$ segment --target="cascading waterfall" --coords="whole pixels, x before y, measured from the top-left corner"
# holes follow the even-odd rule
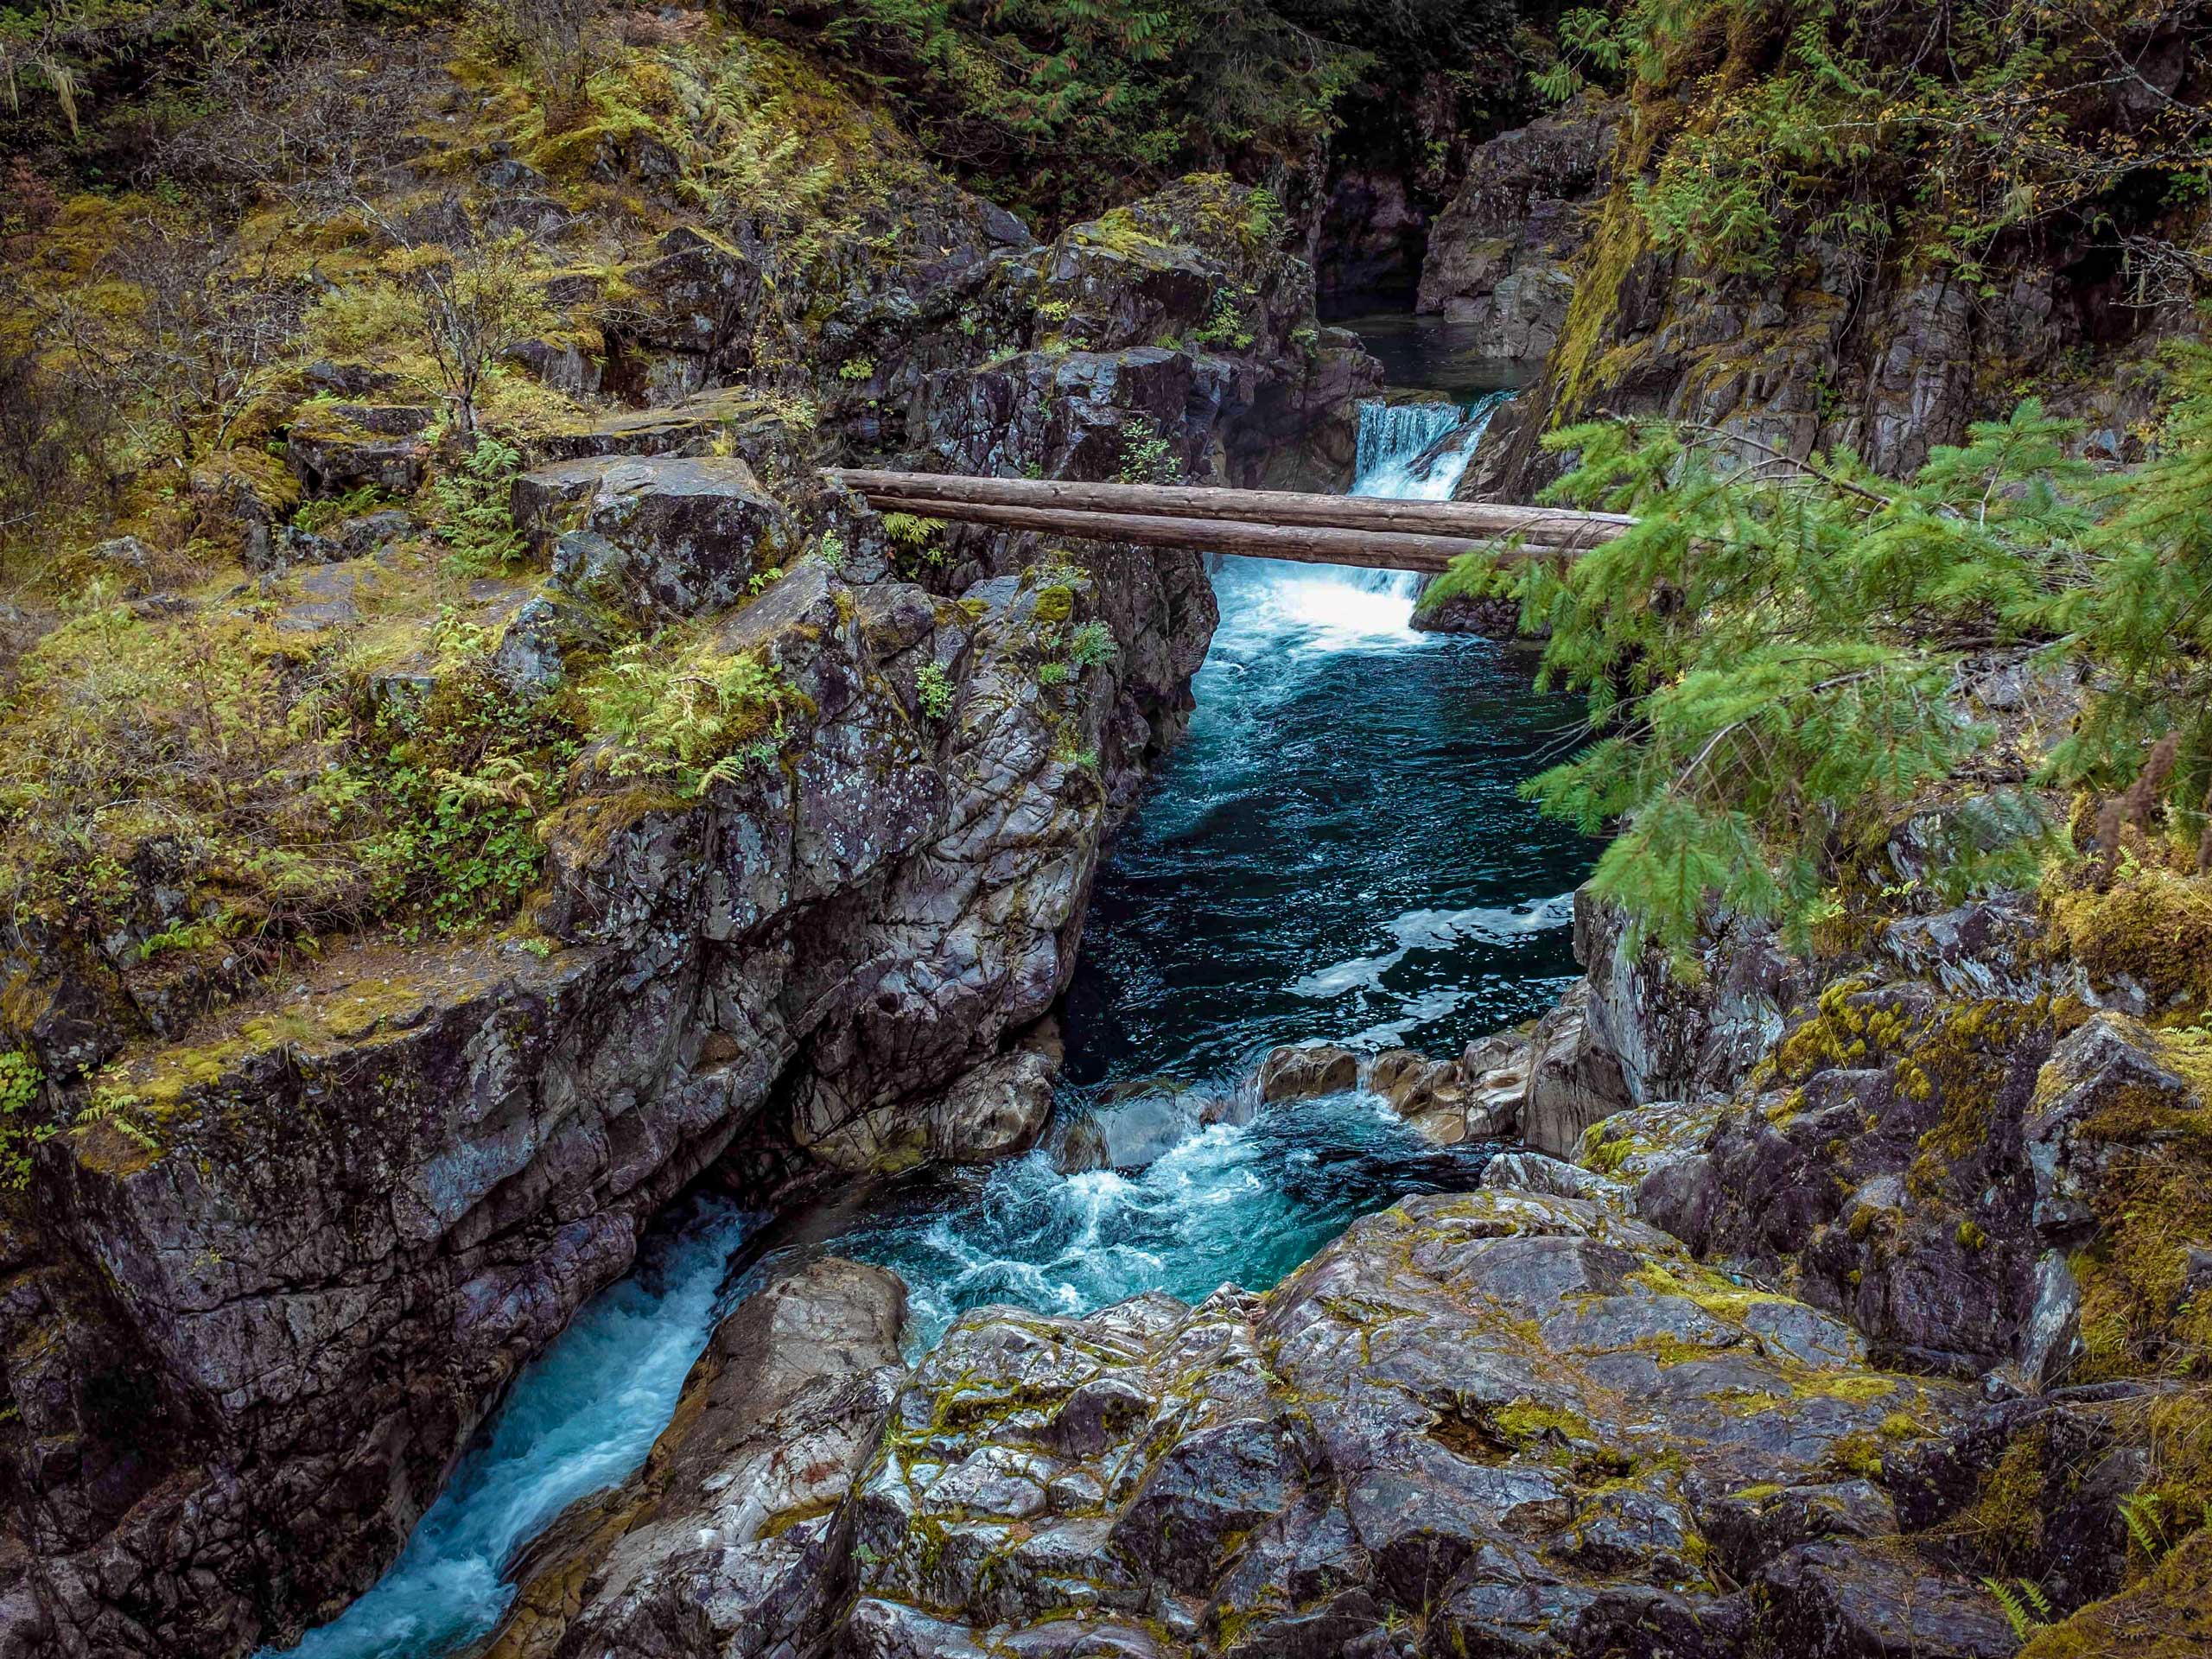
[[[925,1348],[962,1311],[994,1301],[1074,1314],[1153,1288],[1194,1299],[1226,1281],[1265,1289],[1356,1217],[1413,1192],[1471,1185],[1485,1152],[1427,1147],[1373,1097],[1355,1094],[1257,1112],[1236,1082],[1274,1044],[1323,1038],[1448,1052],[1471,1034],[1523,1020],[1549,1003],[1572,971],[1562,897],[1587,869],[1587,845],[1535,819],[1514,787],[1575,717],[1565,703],[1535,697],[1494,645],[1410,629],[1417,578],[1229,557],[1216,562],[1222,621],[1198,678],[1192,729],[1100,874],[1066,1015],[1067,1056],[1060,1124],[1047,1147],[983,1172],[930,1172],[861,1198],[865,1210],[794,1230],[822,1249],[893,1267],[910,1285],[910,1346]],[[510,1601],[512,1554],[577,1498],[626,1478],[671,1416],[690,1366],[740,1294],[727,1269],[754,1223],[725,1206],[703,1205],[654,1236],[639,1272],[601,1294],[521,1377],[383,1582],[296,1650],[307,1659],[448,1659],[482,1641]],[[1421,499],[1449,497],[1502,397],[1463,410],[1445,402],[1364,406],[1355,493]]]
[[[1429,639],[1408,626],[1422,580],[1419,573],[1330,566],[1303,566],[1232,556],[1216,561],[1215,582],[1222,601],[1222,620],[1214,650],[1233,653],[1274,641],[1326,650],[1402,646]],[[1362,404],[1351,495],[1399,499],[1448,499],[1467,468],[1495,413],[1512,395],[1503,391],[1484,395],[1466,409],[1449,401]]]
[[[1508,391],[1483,395],[1467,408],[1446,401],[1391,404],[1377,400],[1361,404],[1352,495],[1400,499],[1449,500],[1465,474],[1495,413],[1513,395]],[[1411,600],[1418,594],[1421,577],[1412,572],[1360,571],[1351,578],[1356,586]]]

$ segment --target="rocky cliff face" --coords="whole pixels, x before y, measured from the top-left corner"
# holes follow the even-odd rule
[[[1313,327],[1306,268],[1278,252],[1262,198],[1202,179],[1040,246],[1011,218],[945,190],[921,203],[934,264],[833,257],[801,283],[770,235],[671,229],[629,268],[595,372],[645,404],[549,434],[512,501],[532,559],[521,576],[474,582],[460,609],[497,683],[521,700],[550,696],[626,634],[677,626],[706,674],[738,662],[774,690],[739,763],[684,786],[628,770],[616,745],[587,747],[542,827],[545,875],[522,928],[448,944],[348,940],[232,1006],[148,1026],[91,978],[33,1033],[59,1080],[112,1055],[98,1109],[42,1150],[27,1213],[0,1235],[16,1515],[0,1562],[0,1652],[233,1655],[327,1617],[387,1565],[485,1411],[582,1301],[626,1268],[646,1221],[741,1138],[753,1178],[800,1159],[849,1172],[1008,1151],[1034,1134],[1050,1086],[1034,1059],[996,1058],[1065,987],[1100,844],[1181,723],[1216,612],[1197,557],[1094,549],[1080,557],[1005,538],[901,538],[810,469],[872,451],[976,469],[1109,477],[1141,454],[1203,474],[1240,476],[1264,448],[1328,426],[1358,370]],[[264,538],[283,628],[307,643],[360,627],[399,577],[364,525]],[[429,445],[374,412],[301,418],[291,455],[312,493],[422,461]],[[444,635],[430,631],[372,695],[429,701],[450,682]],[[803,385],[824,399],[818,433],[762,411]],[[549,377],[576,378],[577,363],[553,347],[526,358]]]
[[[1526,500],[1562,469],[1536,442],[1552,426],[1597,415],[1662,415],[1739,437],[1747,455],[1773,451],[1794,459],[1847,447],[1891,477],[1916,472],[1935,446],[1962,442],[1969,422],[2004,416],[2027,388],[2087,427],[2084,454],[2101,462],[2138,459],[2151,388],[2137,369],[2158,340],[2193,332],[2186,304],[2120,302],[2105,251],[2083,235],[2008,260],[2001,281],[1948,271],[1807,231],[1785,236],[1768,275],[1730,275],[1656,247],[1631,187],[1662,135],[1695,113],[1582,95],[1554,113],[1478,147],[1458,193],[1434,223],[1421,268],[1419,308],[1464,326],[1469,351],[1514,363],[1530,390],[1503,411],[1459,490],[1463,499]]]

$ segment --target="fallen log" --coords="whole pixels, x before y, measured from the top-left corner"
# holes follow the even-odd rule
[[[1298,562],[1440,574],[1459,554],[1485,550],[1503,559],[1535,556],[1562,550],[1543,546],[1516,547],[1476,538],[1330,527],[1294,526],[1222,519],[1205,519],[906,498],[880,499],[869,499],[883,508],[923,518],[1056,534],[1073,538],[1235,554]]]
[[[1200,486],[1100,483],[834,468],[823,476],[856,490],[885,511],[914,511],[904,504],[919,500],[967,505],[1133,514],[1153,518],[1215,520],[1268,526],[1340,529],[1463,538],[1486,543],[1515,537],[1532,546],[1575,550],[1594,546],[1621,533],[1634,522],[1630,516],[1500,504],[1426,501]]]

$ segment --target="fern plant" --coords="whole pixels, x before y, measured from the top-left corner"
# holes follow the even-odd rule
[[[510,486],[521,469],[521,456],[516,448],[489,436],[481,436],[453,471],[435,481],[432,490],[440,507],[439,535],[451,550],[448,572],[461,579],[480,576],[503,570],[521,556],[524,544],[509,509]]]
[[[2050,1624],[2054,1609],[2046,1593],[2032,1581],[2024,1578],[2004,1579],[1986,1575],[1980,1581],[1997,1601],[2016,1638],[2024,1642]]]
[[[726,656],[707,648],[671,656],[655,641],[623,645],[585,690],[593,725],[613,744],[609,775],[652,779],[671,784],[685,798],[696,798],[775,761],[787,732],[788,691],[779,670],[749,655]]]

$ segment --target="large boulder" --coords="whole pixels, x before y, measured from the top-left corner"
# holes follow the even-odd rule
[[[602,455],[559,463],[519,476],[511,489],[515,523],[533,543],[549,550],[555,582],[578,597],[614,606],[645,621],[684,617],[735,606],[753,592],[754,580],[779,566],[795,550],[797,535],[786,510],[765,493],[748,465],[734,457]]]
[[[1520,1191],[1420,1198],[1361,1222],[1268,1297],[1224,1290],[1194,1307],[1153,1294],[1078,1320],[988,1309],[965,1317],[914,1372],[853,1503],[858,1603],[834,1650],[842,1654],[1033,1653],[1591,1656],[1622,1652],[1731,1659],[1788,1636],[1805,1651],[1870,1656],[1862,1631],[1903,1628],[1918,1655],[1976,1659],[1988,1653],[1988,1620],[1967,1615],[1977,1592],[1902,1541],[1882,1480],[1886,1455],[1938,1432],[1971,1403],[1961,1389],[1868,1369],[1860,1339],[1839,1319],[1701,1269],[1672,1241],[1604,1203]]]

